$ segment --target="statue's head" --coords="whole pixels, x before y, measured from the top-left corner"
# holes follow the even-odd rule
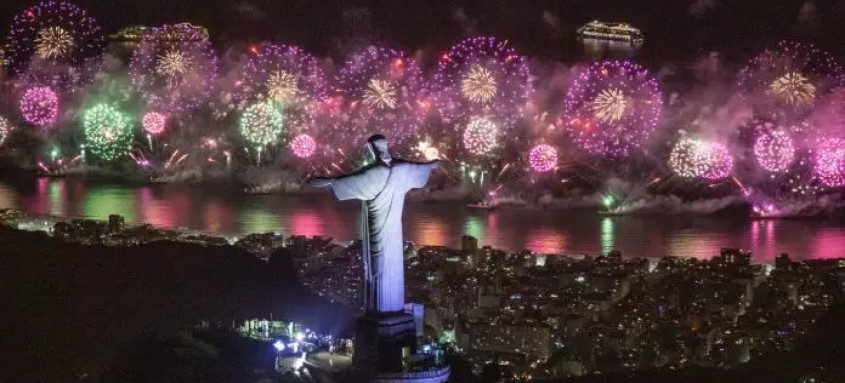
[[[388,144],[386,139],[383,135],[379,134],[375,134],[367,140],[368,145],[367,146],[370,150],[377,160],[380,160],[387,163],[391,162],[392,158],[389,152],[388,148]]]

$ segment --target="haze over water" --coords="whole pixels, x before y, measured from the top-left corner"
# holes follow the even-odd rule
[[[845,256],[845,219],[821,218],[806,220],[752,220],[737,215],[723,216],[624,216],[610,217],[583,210],[547,210],[524,208],[503,208],[490,212],[465,208],[462,202],[444,202],[407,202],[404,219],[405,238],[421,245],[459,246],[461,235],[468,234],[479,238],[481,244],[508,250],[527,249],[542,253],[594,255],[618,248],[626,256],[658,257],[665,255],[711,257],[723,247],[736,247],[751,250],[757,261],[771,261],[780,252],[788,252],[795,260]],[[247,233],[274,231],[287,235],[327,236],[342,242],[355,239],[360,227],[359,204],[355,202],[336,202],[329,193],[245,195],[237,186],[222,184],[182,185],[170,184],[134,185],[88,181],[72,178],[22,178],[0,180],[0,208],[16,208],[35,214],[102,219],[113,213],[121,214],[131,223],[147,222],[160,227],[188,228],[220,235],[241,235]]]

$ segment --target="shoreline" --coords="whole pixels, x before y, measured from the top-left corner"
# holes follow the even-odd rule
[[[321,240],[344,248],[358,240],[343,241],[327,236],[283,235],[277,232],[249,233],[232,237],[184,228],[161,228],[148,223],[121,224],[121,229],[111,228],[111,221],[82,218],[69,218],[35,215],[14,209],[0,209],[0,227],[6,227],[24,232],[43,233],[50,237],[68,244],[99,245],[111,247],[135,246],[163,242],[170,242],[182,244],[198,244],[215,247],[238,247],[267,262],[271,253],[285,246],[274,243],[275,238],[303,238],[307,240]],[[569,253],[543,253],[531,251],[527,249],[512,251],[489,246],[482,247],[512,255],[527,252],[541,256],[564,257],[576,260],[609,256],[607,254]],[[61,225],[66,226],[73,225],[82,230],[94,230],[87,239],[83,236],[76,239],[69,239],[67,234],[56,235],[55,230]],[[692,256],[677,255],[649,256],[624,256],[628,260],[646,260],[652,263],[664,258],[697,258]],[[415,245],[418,249],[433,248],[442,248],[459,252],[459,248],[443,245]],[[775,260],[756,260],[752,258],[750,263],[760,265],[773,265]],[[114,236],[105,238],[102,231],[111,231]],[[721,248],[742,251],[746,251],[744,249]],[[96,237],[95,242],[90,240],[91,236]],[[116,214],[112,216],[123,218]]]
[[[694,216],[751,215],[751,203],[739,199],[705,198],[686,201],[659,195],[649,195],[629,202],[637,206],[633,209],[623,208],[616,208],[611,213],[602,202],[603,193],[597,192],[592,194],[575,194],[569,197],[549,198],[542,196],[530,199],[520,196],[504,196],[496,201],[496,206],[492,209],[477,209],[493,211],[500,209],[530,211],[534,210],[575,211],[587,211],[610,216],[656,216],[687,215]],[[40,179],[55,180],[73,180],[85,183],[122,186],[130,188],[151,187],[182,187],[186,188],[212,186],[219,186],[233,189],[245,196],[313,196],[325,193],[321,190],[300,185],[293,187],[283,181],[278,181],[279,185],[288,185],[281,188],[268,188],[263,185],[253,185],[230,177],[189,181],[185,180],[163,181],[144,180],[113,176],[71,174],[63,175],[45,175],[35,171],[17,171],[3,175],[0,182],[6,181],[10,186],[22,180],[31,181]],[[449,188],[436,190],[424,189],[408,193],[407,202],[421,203],[442,202],[459,203],[465,206],[475,205],[480,200],[468,192],[453,193]]]
[[[480,210],[494,211],[498,209],[517,210],[589,211],[600,215],[612,217],[619,216],[649,217],[674,216],[742,216],[752,219],[781,220],[810,220],[845,216],[845,202],[835,195],[824,195],[815,200],[807,202],[784,202],[769,213],[759,210],[758,202],[738,195],[715,197],[690,198],[672,194],[649,193],[630,197],[620,202],[617,206],[609,207],[602,201],[608,192],[597,191],[590,194],[577,193],[555,197],[545,194],[526,196],[515,194],[505,194],[493,201],[494,208]],[[124,186],[132,188],[147,187],[194,187],[217,186],[231,188],[246,196],[309,196],[323,194],[318,190],[285,178],[257,183],[249,183],[230,174],[219,177],[188,179],[177,177],[168,180],[131,177],[126,177],[120,173],[91,173],[45,174],[35,169],[18,168],[0,168],[6,172],[0,180],[13,184],[20,180],[53,179],[79,180],[86,183]],[[478,194],[457,183],[441,189],[422,189],[408,194],[408,201],[421,203],[440,202],[460,203],[468,207],[477,205],[479,201]]]

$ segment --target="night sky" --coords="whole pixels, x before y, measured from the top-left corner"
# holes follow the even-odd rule
[[[640,58],[647,63],[690,60],[712,50],[718,50],[731,60],[744,60],[759,49],[785,38],[812,41],[842,59],[845,54],[845,34],[840,21],[845,19],[845,0],[628,0],[452,1],[391,0],[387,1],[291,0],[131,0],[81,0],[74,2],[88,9],[108,33],[133,24],[152,25],[188,21],[208,26],[217,48],[268,40],[299,45],[317,54],[335,57],[343,55],[345,47],[367,43],[395,45],[414,50],[441,51],[468,35],[490,34],[511,40],[520,51],[531,56],[567,61],[578,57],[574,52],[578,50],[574,37],[575,29],[590,19],[627,21],[642,29],[647,39]],[[0,7],[0,22],[5,33],[13,15],[36,2],[19,0],[5,0]]]

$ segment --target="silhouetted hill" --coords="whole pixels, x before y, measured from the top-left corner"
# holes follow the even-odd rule
[[[328,304],[295,283],[295,272],[284,251],[277,252],[268,264],[241,250],[230,246],[215,247],[169,242],[160,242],[134,247],[87,246],[61,243],[43,233],[24,232],[0,226],[0,369],[3,381],[75,381],[79,377],[95,378],[121,348],[145,334],[169,334],[206,320],[229,323],[247,318],[266,317],[272,312],[275,318],[294,319],[323,330],[347,330],[351,314],[341,308]]]

